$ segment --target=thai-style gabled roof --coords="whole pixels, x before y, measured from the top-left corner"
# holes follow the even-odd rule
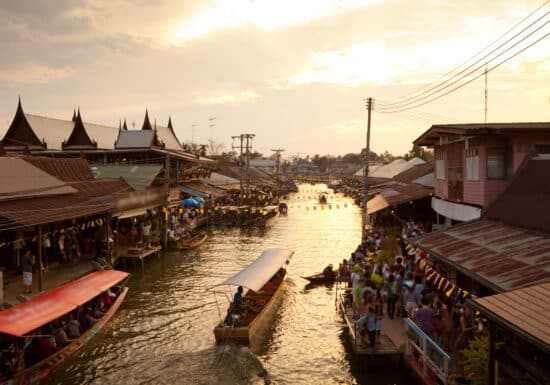
[[[35,134],[39,139],[45,143],[45,148],[49,150],[62,150],[64,141],[68,138],[73,130],[75,123],[71,121],[64,120],[28,114],[25,114],[25,118]]]
[[[35,133],[26,117],[21,104],[21,99],[19,99],[16,113],[8,129],[1,142],[2,146],[6,149],[24,148],[27,147],[30,149],[45,149],[46,145]]]
[[[148,114],[148,110],[146,108],[146,111],[144,121],[142,128],[142,130],[152,130],[152,126],[150,122]]]
[[[159,141],[163,144],[166,149],[173,150],[182,151],[183,149],[181,144],[171,128],[167,127],[160,126],[156,126],[156,130]]]
[[[90,149],[88,148],[97,149],[97,144],[91,138],[85,128],[81,116],[79,109],[78,112],[73,120],[74,124],[72,131],[67,139],[63,143],[63,149]]]
[[[124,121],[122,127],[123,130],[126,131],[128,130],[126,118],[124,118]]]
[[[107,149],[107,150],[115,148],[115,143],[119,134],[119,129],[115,127],[108,126],[84,122],[84,126],[87,132],[93,141],[97,143],[97,148],[100,149]]]

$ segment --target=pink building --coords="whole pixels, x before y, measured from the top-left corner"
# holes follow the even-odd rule
[[[479,218],[482,209],[503,192],[508,183],[528,154],[550,154],[550,122],[540,122],[538,123],[502,123],[434,125],[414,141],[414,145],[432,147],[434,151],[435,165],[435,195],[432,199],[432,207],[437,213],[445,218],[445,222],[448,226],[454,221],[465,221]]]

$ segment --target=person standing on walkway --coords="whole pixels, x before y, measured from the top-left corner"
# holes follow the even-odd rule
[[[23,291],[24,294],[28,294],[32,293],[32,277],[33,273],[34,257],[31,253],[30,249],[28,249],[23,256],[21,262],[22,267],[23,285],[24,290]]]

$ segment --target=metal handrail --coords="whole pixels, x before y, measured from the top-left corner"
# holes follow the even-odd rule
[[[410,319],[406,317],[405,322],[408,331],[411,331],[418,337],[420,345],[408,336],[406,342],[406,354],[411,356],[411,346],[421,355],[423,366],[423,375],[427,376],[427,369],[430,368],[441,381],[445,385],[449,384],[449,367],[451,356],[447,353],[434,341],[427,335]],[[436,362],[430,356],[435,352],[437,357]]]

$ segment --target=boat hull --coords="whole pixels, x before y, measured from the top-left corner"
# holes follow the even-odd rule
[[[201,246],[206,240],[208,236],[205,232],[204,234],[200,234],[182,243],[181,249],[184,250],[196,248]]]
[[[97,334],[113,316],[120,306],[128,291],[128,287],[123,287],[120,293],[116,300],[102,318],[98,319],[96,323],[76,340],[51,356],[39,362],[23,371],[16,374],[12,377],[6,380],[0,380],[0,385],[22,385],[37,384],[54,370],[69,359],[72,355],[88,342],[91,338]]]
[[[273,295],[263,308],[251,322],[248,326],[242,327],[232,327],[219,325],[214,328],[214,333],[217,343],[233,342],[234,343],[254,346],[263,340],[262,336],[264,335],[272,321],[274,314],[279,307],[282,301],[284,288],[286,284],[284,279]]]

